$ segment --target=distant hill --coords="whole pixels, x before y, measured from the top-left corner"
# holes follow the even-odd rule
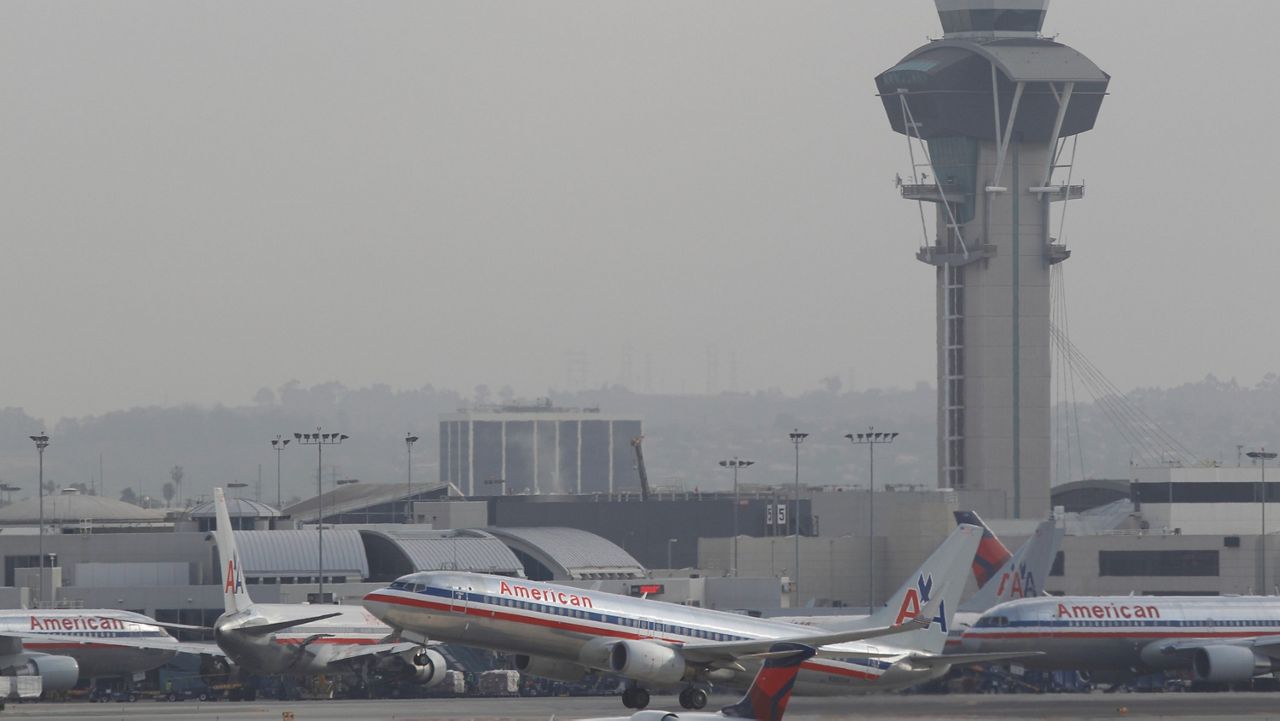
[[[275,503],[276,459],[269,440],[322,427],[352,436],[344,445],[326,449],[324,475],[383,482],[404,481],[407,456],[403,438],[410,431],[421,437],[413,452],[415,482],[435,481],[438,450],[437,417],[476,401],[511,400],[505,388],[495,400],[483,386],[470,395],[429,386],[413,390],[395,390],[383,384],[352,390],[334,382],[306,388],[292,382],[275,390],[263,389],[249,404],[233,407],[145,407],[59,422],[51,428],[15,408],[0,409],[0,481],[23,487],[14,498],[34,494],[37,454],[27,435],[47,428],[52,442],[46,453],[46,477],[59,487],[79,483],[100,488],[100,458],[107,494],[117,499],[126,486],[138,494],[159,498],[173,466],[183,466],[182,497],[206,497],[214,485],[236,480],[249,483],[252,496],[261,469],[263,501]],[[646,460],[653,485],[706,489],[727,487],[729,479],[716,461],[734,456],[758,461],[742,477],[743,483],[792,482],[795,452],[786,435],[795,427],[811,434],[801,449],[801,480],[807,484],[866,484],[867,448],[851,446],[842,436],[874,427],[901,433],[894,445],[877,448],[877,483],[933,485],[935,461],[934,422],[935,395],[932,387],[846,392],[830,378],[822,389],[791,397],[776,391],[690,395],[637,394],[618,386],[578,392],[549,394],[556,405],[637,414],[644,418]],[[1146,415],[1188,449],[1188,456],[1234,466],[1237,447],[1280,446],[1280,379],[1273,373],[1253,388],[1211,377],[1169,389],[1143,388],[1128,393],[1130,419]],[[1083,477],[1127,477],[1130,463],[1155,464],[1168,459],[1149,428],[1117,424],[1120,406],[1108,400],[1079,404],[1075,418],[1056,411],[1055,422],[1072,430],[1072,442],[1060,444],[1054,471],[1065,480]],[[282,456],[283,496],[287,499],[315,493],[316,450],[290,445]]]

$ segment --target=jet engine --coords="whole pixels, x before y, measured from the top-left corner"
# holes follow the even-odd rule
[[[676,650],[670,647],[649,641],[625,640],[613,644],[610,652],[609,667],[611,671],[627,678],[658,684],[675,684],[684,678],[686,670],[686,663],[683,656]]]
[[[1212,645],[1197,649],[1193,661],[1193,670],[1196,680],[1214,682],[1230,682],[1247,681],[1257,676],[1269,673],[1273,670],[1273,664],[1270,658],[1244,646],[1220,645]]]
[[[516,655],[514,665],[520,673],[556,680],[570,682],[577,682],[582,680],[588,670],[582,666],[574,663],[550,659],[543,657],[523,655]]]
[[[28,652],[26,662],[10,666],[0,671],[0,675],[11,676],[37,676],[41,678],[43,691],[61,691],[70,689],[75,686],[79,678],[79,667],[77,661],[71,657]]]
[[[429,688],[437,685],[443,681],[446,675],[447,663],[441,654],[431,649],[421,648],[412,651],[385,658],[377,664],[377,672],[382,675],[422,684]]]

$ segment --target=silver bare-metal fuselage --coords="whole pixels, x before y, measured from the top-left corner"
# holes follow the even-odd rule
[[[1045,655],[1018,660],[1018,664],[1041,669],[1144,673],[1171,668],[1188,668],[1191,664],[1190,655],[1156,653],[1156,649],[1169,642],[1231,643],[1247,638],[1280,634],[1280,597],[1071,597],[1067,596],[1016,600],[994,606],[964,633],[960,646],[967,652],[1041,652]]]
[[[142,640],[157,644],[176,643],[175,639],[162,629],[145,623],[151,620],[145,616],[117,610],[90,611],[81,609],[10,611],[0,615],[0,636],[7,631],[26,635],[22,645],[27,651],[66,656],[76,659],[81,678],[131,675],[151,670],[168,662],[177,650],[137,648],[119,643],[130,640]],[[30,637],[43,635],[51,637],[47,642]]]
[[[364,605],[389,625],[424,635],[430,639],[602,668],[601,662],[608,644],[625,639],[648,639],[674,644],[793,637],[814,633],[813,628],[716,611],[551,584],[468,573],[427,572],[405,576],[390,587],[367,594]],[[815,657],[804,663],[797,681],[797,693],[831,695],[890,690],[913,685],[945,673],[946,667],[917,668],[902,660],[909,652],[863,643],[824,646],[824,653],[836,652],[841,658]],[[744,663],[745,670],[737,671],[728,683],[746,687],[754,676],[758,663]],[[893,655],[870,657],[868,653],[887,653]]]

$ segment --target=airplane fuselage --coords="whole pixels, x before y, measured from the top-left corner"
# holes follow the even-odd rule
[[[1204,645],[1237,642],[1241,639],[1280,634],[1280,597],[1071,597],[1067,596],[1016,600],[994,606],[964,633],[961,646],[968,652],[1043,651],[1045,655],[1019,660],[1020,665],[1044,669],[1077,669],[1085,671],[1126,671],[1142,673],[1171,668],[1188,668],[1191,664],[1190,655],[1162,653],[1157,649],[1170,642],[1184,643],[1204,640]]]
[[[81,678],[130,675],[157,668],[170,660],[176,652],[162,649],[143,649],[113,643],[113,640],[144,640],[160,644],[177,642],[167,632],[152,625],[146,625],[139,621],[149,621],[148,617],[117,610],[53,609],[47,610],[13,610],[0,613],[0,635],[9,632],[51,637],[49,641],[24,640],[23,648],[28,651],[72,657],[78,662]],[[68,641],[68,636],[77,640]]]
[[[426,572],[403,577],[388,587],[366,595],[364,605],[392,626],[422,634],[431,639],[601,668],[609,644],[621,639],[652,640],[678,645],[690,643],[793,637],[813,632],[812,628],[734,614],[526,580],[470,573]],[[815,657],[802,664],[796,691],[808,694],[841,694],[889,690],[913,685],[946,672],[944,667],[923,670],[901,662],[908,652],[863,642],[823,647],[824,657],[836,652],[840,658]],[[730,683],[743,687],[751,681],[758,664],[743,664],[748,668],[736,672]],[[867,653],[886,653],[891,655],[871,657]]]

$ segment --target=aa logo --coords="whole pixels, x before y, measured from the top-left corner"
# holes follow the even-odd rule
[[[900,605],[894,625],[899,625],[906,621],[919,616],[930,600],[933,581],[931,576],[919,575],[916,587],[908,589]],[[948,633],[944,603],[940,603],[937,617],[932,617],[929,628],[936,622],[943,633]]]
[[[225,581],[224,586],[224,593],[238,593],[243,591],[243,581],[242,577],[238,571],[236,560],[234,557],[228,560],[227,570],[224,576]]]
[[[1012,573],[1002,574],[996,596],[1002,598],[1016,599],[1037,596],[1034,574],[1027,569],[1024,562]]]

